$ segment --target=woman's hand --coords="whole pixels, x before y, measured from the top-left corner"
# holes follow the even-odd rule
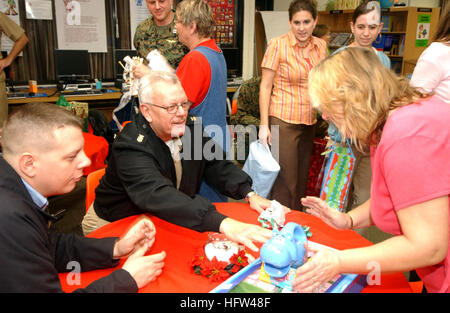
[[[268,125],[260,125],[258,135],[259,142],[263,145],[267,144],[271,145],[271,133]]]
[[[307,251],[314,253],[311,259],[296,270],[296,276],[292,283],[293,290],[300,292],[318,292],[318,288],[323,284],[335,278],[340,273],[339,271],[340,263],[338,255],[338,251],[334,251],[326,248],[319,248],[317,249],[309,248],[305,242],[305,247]]]
[[[308,197],[300,199],[303,206],[307,207],[306,212],[321,219],[326,223],[331,226],[339,230],[342,230],[351,228],[352,222],[351,218],[348,214],[340,212],[335,209],[330,207],[326,202],[321,199],[316,197],[312,197],[308,196]]]

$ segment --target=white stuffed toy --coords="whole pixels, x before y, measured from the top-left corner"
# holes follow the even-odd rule
[[[174,72],[174,69],[170,66],[165,57],[161,55],[161,53],[157,50],[151,50],[153,51],[149,52],[146,58],[148,62],[148,67],[152,70],[157,71],[170,72]]]
[[[258,220],[262,225],[262,227],[270,229],[277,229],[277,230],[283,227],[285,222],[285,213],[281,204],[275,200],[271,200],[271,206],[267,208],[266,209],[266,210],[262,212],[258,218]]]

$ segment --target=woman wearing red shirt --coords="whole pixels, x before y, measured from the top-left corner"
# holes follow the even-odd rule
[[[192,105],[189,113],[201,118],[205,131],[225,152],[229,152],[230,136],[226,121],[227,71],[225,59],[222,52],[217,46],[213,38],[215,23],[211,8],[205,0],[186,0],[177,5],[175,25],[180,42],[187,46],[190,51],[181,61],[176,73],[188,98]],[[213,202],[228,202],[227,196],[221,194],[207,184],[203,182],[198,193]],[[215,154],[211,150],[211,155]]]

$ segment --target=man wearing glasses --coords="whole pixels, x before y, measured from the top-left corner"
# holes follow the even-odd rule
[[[263,242],[271,237],[271,232],[258,226],[239,222],[220,214],[209,200],[198,195],[200,183],[204,179],[226,196],[238,199],[246,197],[252,209],[261,212],[270,205],[270,201],[261,197],[253,192],[251,178],[228,160],[218,144],[214,147],[214,141],[204,133],[198,118],[188,115],[190,103],[175,73],[153,71],[140,79],[139,97],[140,111],[135,121],[126,125],[116,139],[112,146],[111,156],[105,174],[96,190],[96,199],[83,220],[83,229],[86,234],[107,223],[137,214],[148,213],[172,223],[201,232],[208,231],[222,232],[230,239],[243,244],[253,250],[257,251],[254,241]],[[213,156],[208,155],[209,149]]]

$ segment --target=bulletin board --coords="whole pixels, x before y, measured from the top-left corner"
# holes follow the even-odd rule
[[[236,34],[235,32],[236,28],[235,21],[236,13],[235,0],[207,0],[208,4],[210,5],[213,12],[214,19],[216,20],[215,37],[216,42],[221,45],[235,46],[236,42]]]

